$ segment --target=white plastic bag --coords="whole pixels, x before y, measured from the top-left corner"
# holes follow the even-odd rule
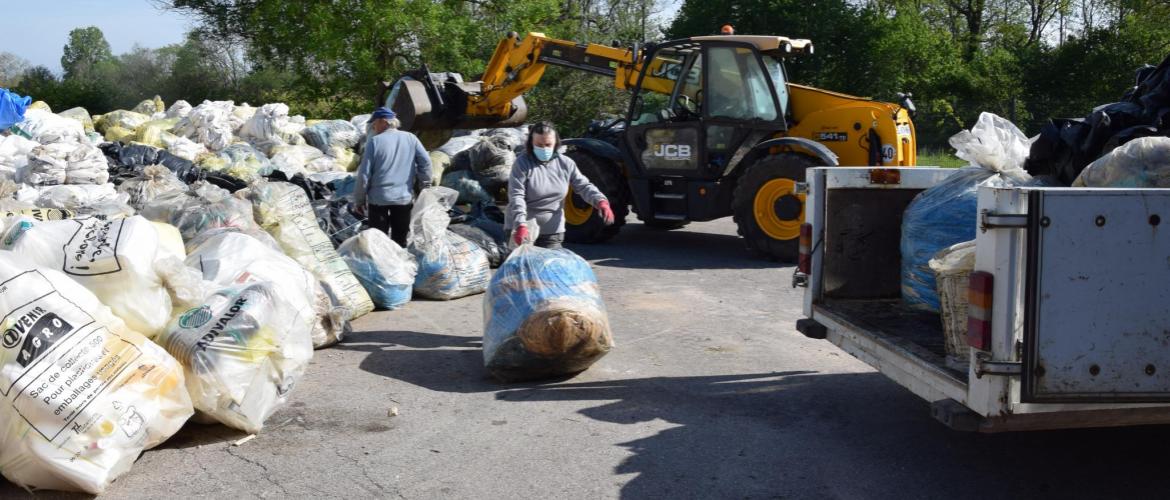
[[[306,172],[306,165],[311,162],[325,157],[324,153],[316,148],[302,144],[300,145],[279,146],[273,149],[271,160],[272,167],[285,173],[287,177],[291,178],[297,174],[302,174]],[[332,166],[332,160],[328,161]]]
[[[81,216],[94,216],[106,218],[114,218],[131,216],[135,213],[134,209],[128,205],[129,196],[117,192],[112,183],[93,185],[88,184],[48,186],[38,188],[31,194],[35,195],[35,205],[39,207],[66,210]]]
[[[1118,147],[1093,162],[1082,171],[1072,185],[1076,187],[1147,188],[1170,188],[1170,137],[1158,137],[1140,137]]]
[[[25,113],[24,120],[12,127],[13,133],[23,136],[42,144],[61,142],[81,143],[87,142],[84,127],[80,122],[54,114],[48,111],[30,108]]]
[[[150,220],[169,223],[179,229],[190,252],[194,240],[203,232],[221,228],[235,228],[254,236],[276,247],[275,241],[259,227],[252,215],[253,211],[250,203],[232,196],[228,191],[203,181],[190,184],[188,191],[181,193],[168,193],[156,198],[142,207],[141,214]]]
[[[108,220],[92,218],[38,222],[28,218],[21,218],[9,227],[0,242],[2,248],[25,256],[40,266],[60,270],[91,291],[132,329],[152,338],[163,331],[171,316],[171,298],[163,283],[163,275],[168,271],[158,267],[160,242],[157,228],[149,220],[136,216],[128,218]]]
[[[198,106],[192,109],[188,115],[180,120],[173,130],[174,134],[190,139],[205,146],[212,151],[220,151],[232,143],[236,119],[233,114],[234,106],[231,101],[205,101]]]
[[[339,253],[362,284],[377,307],[384,310],[393,310],[401,307],[410,301],[414,282],[417,271],[417,263],[412,255],[392,240],[386,233],[376,229],[367,229],[344,241],[338,248]]]
[[[129,204],[135,208],[140,209],[149,204],[162,195],[185,192],[188,186],[181,181],[167,167],[160,165],[152,165],[144,168],[141,176],[123,181],[116,190],[129,196]]]
[[[304,140],[299,133],[304,127],[290,121],[288,105],[281,103],[272,103],[261,106],[243,125],[239,130],[238,136],[247,141],[267,155],[272,155],[274,148],[285,145],[303,144]]]
[[[166,118],[184,118],[189,115],[193,108],[186,100],[177,100],[168,108],[165,114]]]
[[[328,295],[315,276],[291,258],[248,235],[226,229],[206,232],[209,236],[190,251],[186,261],[187,265],[201,271],[204,278],[223,286],[247,282],[253,279],[275,283],[285,299],[298,311],[311,311],[314,317],[312,329],[313,347],[324,347],[338,342],[345,334],[347,309],[343,307],[334,307]]]
[[[262,228],[274,237],[286,254],[316,275],[350,312],[347,319],[352,320],[362,316],[373,310],[373,304],[368,294],[337,252],[329,238],[319,226],[311,204],[303,189],[290,183],[259,181],[246,190],[238,191],[237,196],[245,197],[252,202],[255,218]]]
[[[177,315],[158,342],[183,364],[188,388],[195,408],[202,414],[228,426],[252,433],[259,432],[267,418],[286,401],[290,391],[303,374],[312,356],[310,332],[314,319],[310,309],[297,309],[275,282],[253,281],[221,289],[205,299],[203,304]]]
[[[25,488],[81,491],[99,495],[113,480],[128,471],[141,452],[162,443],[180,429],[193,412],[180,364],[160,347],[130,329],[87,289],[55,270],[40,267],[13,252],[0,252],[0,313],[3,317],[3,348],[0,352],[0,396],[0,470],[7,479]]]
[[[408,250],[417,258],[418,268],[414,288],[415,292],[424,297],[441,300],[450,300],[483,292],[491,275],[487,254],[472,242],[447,230],[450,219],[447,212],[457,199],[459,193],[446,187],[432,187],[422,191],[412,209],[411,218],[411,232],[408,238]]]
[[[105,184],[109,179],[107,160],[101,150],[87,142],[78,143],[70,142],[59,142],[39,146],[30,152],[27,169],[22,182],[34,185],[84,184]]]

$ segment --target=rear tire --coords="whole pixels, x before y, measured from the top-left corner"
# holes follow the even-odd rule
[[[575,150],[566,155],[576,163],[579,170],[606,196],[614,213],[614,224],[606,226],[599,213],[590,206],[570,188],[569,194],[566,198],[565,215],[566,241],[573,243],[598,243],[606,241],[617,235],[623,225],[629,212],[629,200],[628,191],[625,186],[625,180],[616,164],[583,151]]]
[[[781,153],[761,158],[750,166],[739,180],[733,195],[733,212],[739,235],[743,237],[750,250],[770,259],[785,262],[794,262],[798,259],[799,245],[799,229],[804,220],[804,195],[797,195],[794,189],[796,183],[805,181],[806,170],[816,165],[815,160],[805,155],[793,153]]]

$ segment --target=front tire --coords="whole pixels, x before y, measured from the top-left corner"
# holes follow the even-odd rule
[[[751,165],[739,180],[733,195],[733,212],[739,235],[743,237],[749,249],[770,259],[785,262],[794,262],[798,259],[800,226],[804,221],[804,209],[805,195],[796,193],[796,184],[804,182],[806,170],[817,164],[813,159],[805,155],[793,153],[782,153],[761,158]]]
[[[565,200],[565,240],[572,243],[598,243],[606,241],[617,235],[624,224],[629,211],[629,200],[628,191],[625,187],[625,180],[617,166],[613,163],[586,152],[576,150],[566,154],[576,163],[579,170],[606,196],[614,213],[614,224],[606,226],[599,213],[570,188]]]

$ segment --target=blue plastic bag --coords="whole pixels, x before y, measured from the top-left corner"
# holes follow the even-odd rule
[[[22,97],[6,89],[0,88],[0,130],[6,130],[17,123],[23,120],[25,112],[31,101],[31,97],[26,96]]]
[[[1002,187],[1021,185],[1031,179],[1021,168],[1029,150],[1029,139],[1009,121],[990,113],[983,113],[970,131],[963,131],[951,137],[949,141],[958,156],[972,164],[961,169],[939,184],[919,194],[904,211],[900,249],[902,258],[901,277],[902,300],[914,308],[938,312],[940,307],[934,272],[929,266],[929,261],[940,251],[952,245],[974,239],[977,225],[977,187],[985,182]]]
[[[417,267],[413,256],[407,251],[399,246],[385,233],[376,229],[367,229],[343,242],[338,248],[338,252],[366,290],[377,307],[383,310],[392,310],[402,307],[410,301]]]
[[[584,370],[606,354],[613,346],[612,336],[596,278],[588,262],[569,250],[549,250],[526,244],[516,249],[493,276],[485,296],[483,349],[485,366],[492,375],[507,382],[576,373]]]

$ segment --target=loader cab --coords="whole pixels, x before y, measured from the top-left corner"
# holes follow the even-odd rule
[[[657,45],[648,51],[631,100],[626,140],[638,169],[646,176],[667,176],[694,179],[718,179],[731,171],[735,160],[761,140],[786,128],[785,118],[788,100],[785,74],[780,60],[767,52],[778,50],[784,37],[756,37],[715,36],[691,38]]]

